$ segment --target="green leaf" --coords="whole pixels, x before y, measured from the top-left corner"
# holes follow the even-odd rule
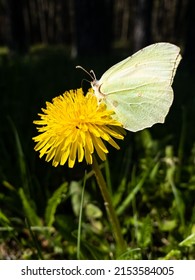
[[[142,230],[138,231],[138,240],[139,246],[143,247],[147,247],[152,241],[152,230],[153,232],[152,222],[149,216],[148,215],[145,219],[144,217],[142,224],[141,229]]]
[[[0,223],[3,224],[1,223],[6,224],[10,224],[10,222],[8,218],[6,216],[1,210],[0,212]]]
[[[166,260],[180,260],[181,258],[181,252],[178,250],[172,249],[174,250],[172,250],[163,258],[161,259]]]
[[[130,204],[133,199],[134,199],[136,195],[140,190],[144,184],[149,173],[150,169],[149,170],[149,171],[147,170],[136,185],[135,186],[132,191],[131,191],[120,205],[116,210],[117,215],[121,215]]]
[[[64,194],[67,192],[67,188],[68,184],[69,183],[65,182],[64,183],[60,185],[58,189],[56,190],[48,201],[45,213],[45,221],[47,226],[52,226],[53,223],[55,219],[55,216],[56,210],[59,204],[60,204]]]
[[[41,226],[42,224],[40,219],[37,215],[35,211],[35,210],[32,205],[31,200],[28,199],[26,195],[23,188],[20,188],[19,191],[19,195],[21,199],[24,211],[27,218],[31,226],[35,225],[39,225]]]
[[[193,245],[195,245],[195,233],[192,234],[185,239],[181,242],[180,241],[179,246],[183,246],[190,247]]]
[[[177,226],[177,221],[175,220],[168,220],[164,219],[163,221],[159,223],[159,227],[161,231],[171,231],[177,227],[178,225]]]
[[[80,208],[82,197],[82,189],[81,182],[72,181],[70,184],[69,188],[71,197],[71,201],[74,214],[78,217],[80,212]],[[87,192],[85,191],[84,197],[83,200],[83,207],[85,207],[89,200],[89,196]]]
[[[95,205],[91,203],[90,203],[86,205],[85,213],[88,219],[94,219],[101,218],[103,214],[100,208]]]

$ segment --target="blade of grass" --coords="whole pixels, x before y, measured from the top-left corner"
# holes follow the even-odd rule
[[[172,189],[173,194],[175,199],[176,205],[177,210],[181,221],[182,226],[184,227],[185,223],[184,212],[185,214],[185,204],[183,200],[180,192],[177,188],[175,183],[175,179],[177,168],[177,167],[174,161],[174,156],[173,147],[171,146],[167,146],[165,150],[165,154],[167,159],[172,163],[166,166],[168,166],[167,171],[167,175],[166,175],[168,183],[169,183]]]
[[[29,197],[30,197],[30,193],[28,179],[27,167],[26,165],[25,158],[22,147],[20,139],[16,128],[11,118],[9,116],[8,119],[12,128],[13,133],[14,135],[16,147],[17,156],[19,167],[22,184],[24,191],[25,189],[25,194]]]
[[[44,259],[43,257],[43,253],[42,255],[41,249],[36,236],[33,232],[29,222],[27,218],[26,220],[26,224],[29,231],[31,237],[33,241],[35,247],[37,251],[37,253],[38,259],[42,260]]]
[[[179,143],[178,152],[178,156],[180,164],[178,165],[177,169],[176,178],[176,182],[178,182],[180,181],[181,171],[182,164],[184,153],[185,142],[186,138],[187,126],[187,117],[186,110],[183,106],[182,108],[182,122],[180,138]]]
[[[121,215],[129,205],[132,200],[142,187],[146,179],[150,173],[151,169],[150,167],[149,170],[147,170],[134,188],[124,200],[121,204],[117,209],[116,211],[117,215]]]
[[[195,245],[195,233],[194,233],[192,234],[183,240],[183,241],[179,243],[179,247],[180,246],[193,247],[191,246]]]
[[[79,214],[78,231],[77,238],[77,258],[79,261],[80,257],[80,250],[81,238],[81,234],[82,218],[83,209],[84,199],[85,188],[86,182],[86,171],[84,177],[82,192],[81,195],[80,209]]]

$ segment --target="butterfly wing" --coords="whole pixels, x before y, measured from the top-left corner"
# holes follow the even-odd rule
[[[123,124],[124,128],[134,132],[151,126],[156,123],[163,123],[173,101],[173,91],[171,87],[176,70],[181,59],[180,50],[177,46],[169,43],[158,43],[149,46],[139,51],[130,57],[118,63],[106,71],[98,82],[100,92],[105,95],[104,100],[108,108],[115,111],[114,117]]]

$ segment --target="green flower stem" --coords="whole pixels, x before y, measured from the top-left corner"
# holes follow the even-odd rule
[[[108,191],[107,186],[100,169],[95,157],[94,155],[93,157],[93,163],[92,165],[94,173],[102,195],[104,200],[104,204],[108,215],[109,220],[111,224],[114,235],[119,252],[120,253],[124,252],[126,247],[126,245],[122,235],[121,229],[118,218],[116,214],[115,210],[113,206],[110,194]]]

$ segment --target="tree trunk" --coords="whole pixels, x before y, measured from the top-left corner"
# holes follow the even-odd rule
[[[185,58],[189,60],[191,65],[193,65],[193,69],[194,69],[195,61],[195,24],[195,1],[191,0],[189,0],[187,14],[187,24],[186,41],[185,52],[184,54]]]
[[[134,51],[136,51],[142,48],[151,43],[151,23],[152,11],[152,7],[153,1],[151,0],[138,0],[134,2],[134,10],[135,8],[134,15]]]
[[[24,6],[23,0],[16,0],[18,1],[12,0],[7,0],[6,3],[6,7],[9,20],[9,26],[10,24],[9,32],[9,34],[10,32],[8,45],[10,49],[19,52],[23,53],[27,51],[27,47],[26,38],[25,28],[23,10],[23,4]]]
[[[76,34],[77,50],[78,54],[85,54],[101,52],[105,52],[105,53],[109,51],[112,38],[112,13],[113,1],[109,0],[105,1],[106,0],[83,0],[81,1],[75,0],[75,7],[76,29]]]

